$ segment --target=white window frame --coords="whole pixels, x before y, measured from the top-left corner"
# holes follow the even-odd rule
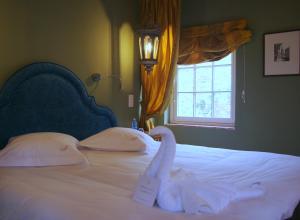
[[[176,84],[177,78],[177,72],[176,74],[174,82],[174,86],[173,101],[171,102],[170,111],[170,123],[172,124],[193,125],[205,126],[224,127],[234,127],[235,123],[235,116],[236,84],[236,54],[237,53],[233,52],[231,58],[232,58],[231,65],[232,76],[231,79],[231,117],[229,118],[214,118],[192,117],[178,117],[176,116],[177,108],[177,82]],[[193,67],[196,68],[196,66]]]

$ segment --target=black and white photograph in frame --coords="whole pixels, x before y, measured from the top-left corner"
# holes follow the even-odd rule
[[[264,34],[264,76],[289,75],[300,75],[300,31],[298,30],[296,31],[291,31],[274,33]]]

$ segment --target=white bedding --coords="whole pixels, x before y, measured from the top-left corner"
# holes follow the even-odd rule
[[[171,213],[155,207],[149,208],[135,202],[131,199],[138,177],[144,170],[156,152],[157,148],[150,149],[147,155],[136,152],[106,152],[86,150],[82,151],[90,161],[90,165],[82,165],[34,168],[0,168],[0,220],[34,220],[38,219],[45,220],[72,220],[91,219],[116,220],[121,219],[130,220],[149,219],[174,220],[188,219],[214,220],[218,219],[227,220],[275,220],[284,219],[290,217],[300,198],[300,158],[293,156],[256,152],[237,151],[186,145],[178,145],[174,168],[183,168],[201,176],[234,182],[236,184],[243,184],[251,181],[255,181],[263,183],[266,191],[264,197],[231,203],[225,210],[216,215],[190,215],[182,213]]]

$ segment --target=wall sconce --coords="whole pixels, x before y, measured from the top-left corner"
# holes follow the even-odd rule
[[[99,73],[93,73],[90,77],[92,78],[90,79],[94,82],[97,82],[101,80],[101,74]]]
[[[160,28],[156,27],[152,27],[154,28],[150,28],[140,29],[137,31],[139,36],[138,37],[139,42],[140,58],[140,63],[144,65],[146,70],[148,74],[151,72],[154,65],[157,64],[158,54],[159,43],[160,33],[161,33]]]

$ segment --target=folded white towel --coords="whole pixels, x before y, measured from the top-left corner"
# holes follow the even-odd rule
[[[171,172],[176,151],[176,141],[172,131],[165,127],[159,126],[151,130],[150,135],[161,135],[161,144],[157,153],[146,170],[144,175],[159,179],[161,183],[156,200],[159,207],[166,210],[178,212],[183,211],[191,214],[202,213],[207,213],[214,214],[219,212],[225,208],[231,201],[253,198],[260,196],[265,192],[259,183],[251,183],[250,185],[243,188],[238,187],[233,184],[214,179],[202,178],[191,173],[181,169],[176,171]]]
[[[255,198],[263,195],[264,191],[260,183],[251,184],[242,188],[234,185],[234,184],[223,181],[213,179],[204,181],[200,179],[193,178],[189,178],[179,184],[182,186],[181,190],[183,209],[186,212],[192,214],[201,213],[214,214],[218,213],[228,206],[231,202],[246,199]]]

